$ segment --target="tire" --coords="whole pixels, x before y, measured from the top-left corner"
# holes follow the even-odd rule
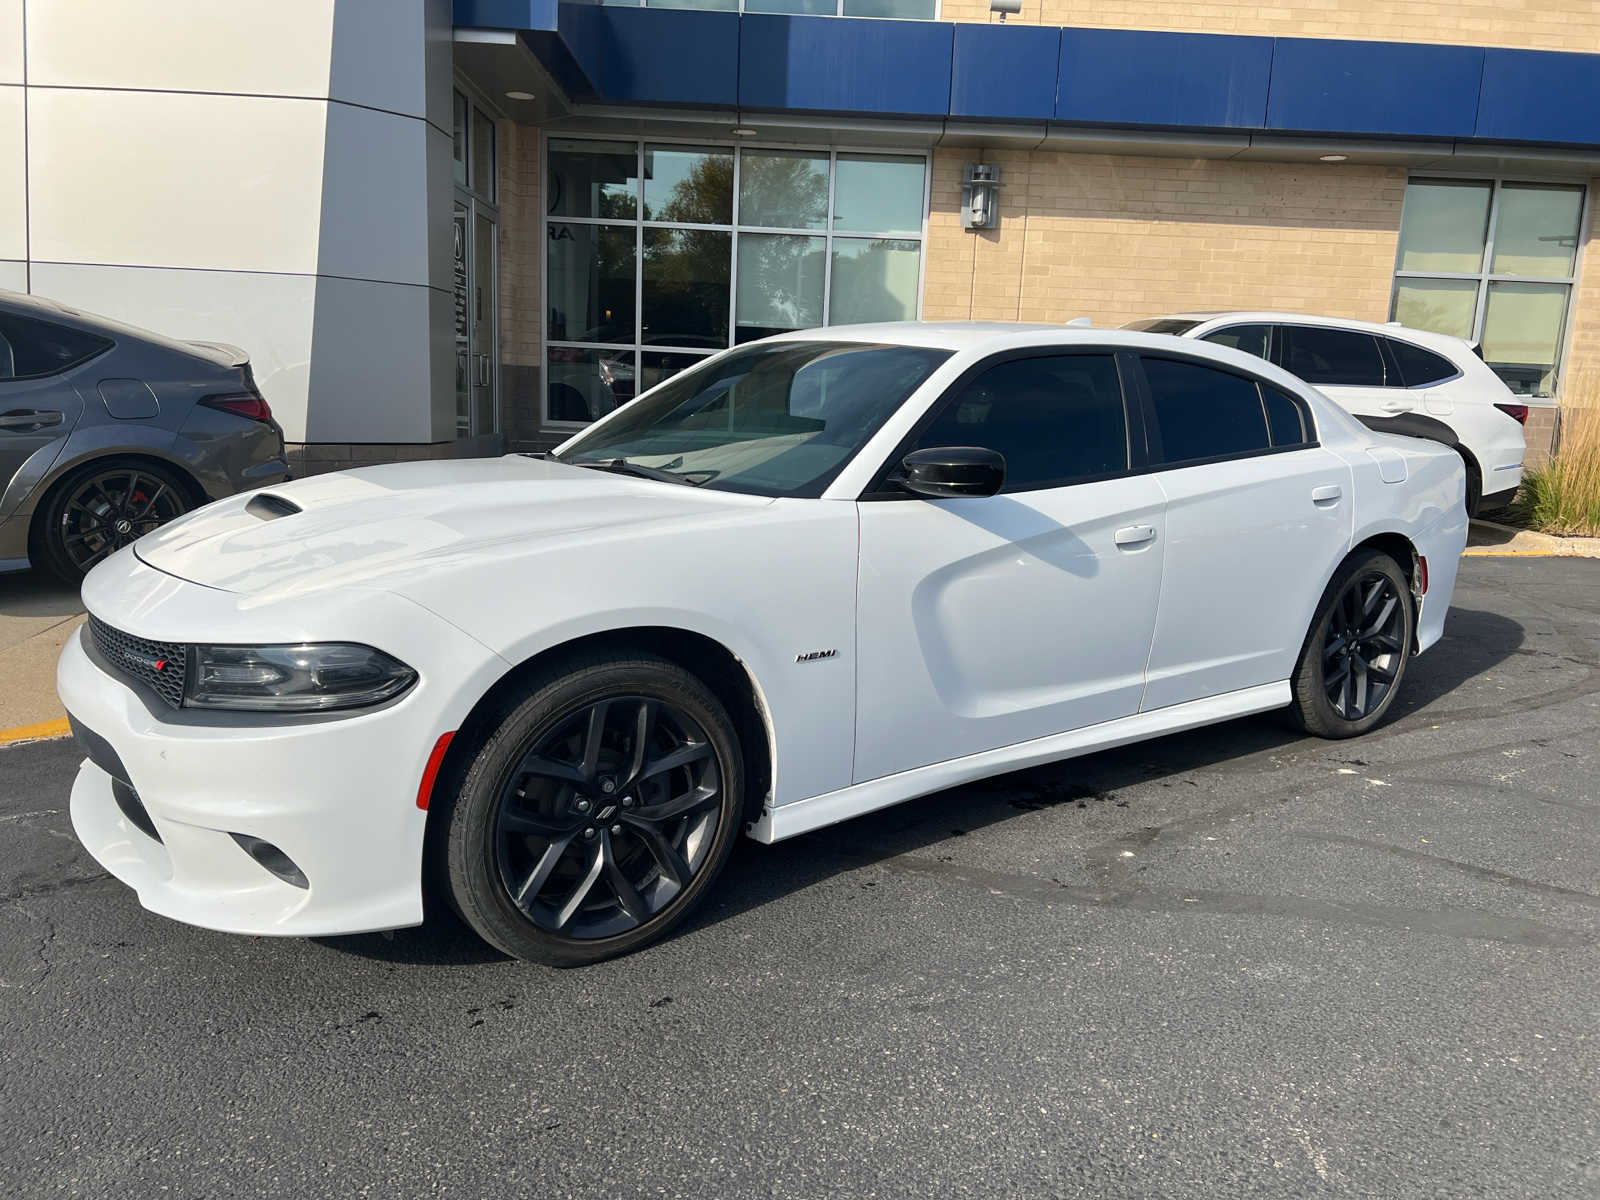
[[[190,486],[173,471],[141,460],[113,459],[94,460],[74,469],[56,483],[35,515],[32,531],[32,559],[37,564],[68,584],[77,584],[97,563],[130,542],[190,510],[192,503]]]
[[[1354,737],[1369,731],[1383,720],[1400,689],[1414,644],[1414,601],[1408,580],[1394,558],[1378,550],[1358,550],[1344,560],[1323,594],[1291,680],[1293,698],[1289,714],[1305,732],[1329,739]]]
[[[485,941],[514,957],[558,967],[584,965],[638,950],[660,939],[689,914],[719,874],[743,823],[745,771],[737,732],[724,707],[700,680],[670,660],[642,655],[572,659],[532,682],[473,754],[458,790],[443,813],[436,874],[458,914]]]

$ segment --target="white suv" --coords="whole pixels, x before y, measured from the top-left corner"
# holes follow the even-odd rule
[[[1472,343],[1451,336],[1388,324],[1274,312],[1246,311],[1177,314],[1132,322],[1125,329],[1191,338],[1240,349],[1271,361],[1315,386],[1374,430],[1432,438],[1455,448],[1466,462],[1467,506],[1470,516],[1504,507],[1514,495],[1521,478],[1529,397],[1517,397],[1476,353]]]

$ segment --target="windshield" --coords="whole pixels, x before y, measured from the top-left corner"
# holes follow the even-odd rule
[[[728,353],[672,378],[587,432],[554,457],[563,462],[644,468],[708,487],[772,496],[816,497],[883,423],[952,352],[943,349],[824,341],[789,341],[751,345]]]
[[[1153,318],[1133,321],[1121,326],[1123,330],[1181,336],[1200,324],[1199,320],[1180,318]]]

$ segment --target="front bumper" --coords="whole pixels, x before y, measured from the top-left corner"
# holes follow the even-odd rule
[[[455,729],[483,685],[474,672],[495,676],[505,665],[466,635],[396,596],[369,592],[363,602],[379,628],[410,617],[412,646],[375,632],[367,640],[387,644],[419,670],[419,683],[389,705],[352,715],[294,719],[172,710],[143,688],[101,667],[79,636],[69,639],[57,666],[58,693],[92,755],[81,765],[69,802],[73,829],[89,854],[135,891],[144,908],[207,929],[251,934],[304,936],[352,933],[418,924],[423,918],[421,871],[426,814],[415,803],[427,757],[441,733]],[[287,882],[252,858],[233,835],[262,840],[283,851],[303,875],[306,887]],[[188,585],[142,566],[130,575],[152,575],[188,599],[230,606],[241,597]]]

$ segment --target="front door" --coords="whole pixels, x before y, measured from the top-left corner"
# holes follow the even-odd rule
[[[1129,715],[1138,710],[1161,582],[1164,498],[1152,475],[1129,475],[1128,428],[1117,361],[1110,353],[1056,354],[999,361],[970,376],[938,403],[932,420],[905,450],[955,445],[994,448],[1007,459],[1005,488],[993,497],[930,500],[886,493],[859,501],[860,559],[858,590],[856,783]]]

